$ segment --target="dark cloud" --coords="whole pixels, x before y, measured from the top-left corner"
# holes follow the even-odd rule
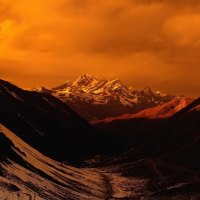
[[[0,1],[0,22],[4,21],[5,20],[9,19],[13,20],[17,22],[20,22],[20,16],[14,11],[12,9],[11,5],[9,3],[2,1]]]

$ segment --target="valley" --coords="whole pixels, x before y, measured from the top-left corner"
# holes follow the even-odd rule
[[[51,200],[120,200],[158,200],[173,199],[178,200],[199,198],[200,182],[200,165],[198,159],[200,154],[199,143],[199,124],[200,114],[199,109],[200,99],[193,100],[182,97],[178,97],[166,103],[145,109],[135,114],[128,114],[112,118],[94,121],[92,125],[80,117],[70,106],[48,93],[29,91],[24,90],[6,81],[0,80],[0,87],[0,158],[0,198],[12,200],[16,199]]]

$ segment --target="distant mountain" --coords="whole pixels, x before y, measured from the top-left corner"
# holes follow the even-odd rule
[[[152,108],[145,109],[137,113],[133,114],[127,114],[116,117],[104,118],[106,119],[101,120],[97,120],[92,122],[92,124],[109,123],[115,121],[137,119],[153,119],[168,118],[172,116],[193,102],[193,99],[189,98],[181,97],[177,97],[170,101],[161,105],[156,106]]]
[[[50,93],[57,97],[69,105],[80,115],[87,120],[91,121],[101,119],[108,117],[114,117],[125,114],[130,113],[135,113],[147,108],[153,107],[170,101],[175,98],[175,96],[159,93],[161,92],[154,92],[148,87],[141,90],[134,90],[133,88],[129,88],[122,84],[120,80],[116,79],[109,81],[105,79],[101,78],[97,78],[88,74],[79,77],[72,83],[68,81],[62,85],[56,87],[49,90],[43,87],[38,89],[39,92],[44,92]]]
[[[51,94],[52,92],[52,91],[48,89],[43,86],[39,88],[32,88],[32,92],[33,91],[44,93],[48,93]]]
[[[7,127],[28,144],[43,153],[57,160],[65,160],[73,162],[78,162],[88,156],[96,154],[98,151],[100,138],[96,130],[80,117],[70,108],[64,103],[50,94],[27,91],[21,89],[10,83],[0,79],[0,123]]]

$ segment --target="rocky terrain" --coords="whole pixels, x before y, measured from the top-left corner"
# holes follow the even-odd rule
[[[45,93],[50,93],[69,105],[72,108],[81,116],[88,121],[103,119],[107,117],[115,117],[124,114],[131,113],[135,113],[147,108],[153,107],[170,101],[176,97],[172,95],[164,94],[158,92],[154,92],[149,88],[147,87],[142,90],[133,89],[133,88],[125,86],[119,79],[115,79],[110,81],[103,78],[97,78],[93,76],[88,74],[84,74],[76,79],[74,82],[66,81],[66,83],[51,89],[47,89],[43,87],[35,89],[34,90]]]

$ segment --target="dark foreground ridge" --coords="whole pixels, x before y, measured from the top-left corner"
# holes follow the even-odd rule
[[[43,94],[36,92],[32,92],[23,90],[6,81],[0,80],[0,122],[18,135],[23,140],[33,147],[57,160],[77,161],[97,153],[100,147],[100,139],[96,130],[84,120],[80,117],[69,107],[64,103],[49,94]]]

